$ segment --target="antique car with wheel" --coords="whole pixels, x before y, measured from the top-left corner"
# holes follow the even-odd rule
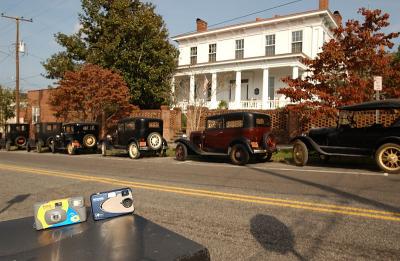
[[[99,125],[96,123],[68,123],[62,125],[60,134],[55,136],[54,142],[50,144],[50,150],[54,153],[60,150],[66,150],[69,155],[73,155],[80,151],[86,151],[97,152],[97,143],[99,139]]]
[[[320,158],[327,162],[331,156],[350,157],[373,157],[380,169],[387,173],[400,173],[400,119],[399,115],[400,109],[400,99],[391,99],[389,100],[375,101],[346,106],[339,108],[340,112],[337,126],[330,128],[320,128],[312,129],[307,133],[293,139],[293,155],[294,163],[299,166],[303,166],[307,164],[310,152],[314,152],[318,154]],[[384,111],[393,113],[395,120],[388,126],[375,122],[368,126],[361,126],[355,119],[355,114],[364,112],[366,111],[376,112]]]
[[[0,140],[0,148],[4,148],[8,151],[10,151],[12,147],[16,147],[17,149],[21,149],[25,148],[28,142],[29,136],[29,124],[6,124],[5,127],[4,137]]]
[[[182,161],[186,160],[189,155],[212,156],[229,156],[233,164],[238,165],[244,165],[248,163],[250,159],[260,162],[265,162],[269,161],[276,150],[276,143],[275,139],[271,133],[271,117],[265,114],[248,112],[234,112],[220,115],[211,116],[206,119],[206,127],[204,131],[193,131],[190,135],[190,140],[183,138],[176,140],[176,146],[175,155],[177,160]]]
[[[32,150],[32,148],[35,148],[36,152],[41,153],[46,148],[50,149],[52,146],[51,144],[53,143],[57,135],[60,135],[62,126],[62,123],[52,122],[42,122],[40,123],[35,123],[34,126],[34,135],[33,139],[29,139],[29,141],[26,147],[26,148],[28,152]]]
[[[102,155],[107,156],[107,150],[116,149],[124,150],[128,152],[130,158],[137,159],[144,154],[150,154],[164,156],[168,147],[166,141],[163,137],[163,122],[161,119],[147,118],[127,118],[118,122],[116,131],[112,135],[108,135],[105,140],[100,142]]]

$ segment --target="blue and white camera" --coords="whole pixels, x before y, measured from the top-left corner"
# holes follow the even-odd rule
[[[114,217],[132,213],[134,212],[133,197],[131,188],[125,188],[104,192],[102,192],[91,195],[90,199],[91,203],[92,212],[94,220],[100,220]]]

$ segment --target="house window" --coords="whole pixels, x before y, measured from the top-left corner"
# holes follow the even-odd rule
[[[292,53],[298,53],[302,52],[303,33],[302,31],[295,31],[293,32],[292,33]]]
[[[190,64],[192,65],[197,64],[197,47],[191,47],[190,52]]]
[[[243,59],[244,57],[244,39],[239,39],[241,40],[236,40],[236,41],[235,58],[238,59]]]
[[[32,107],[32,122],[35,123],[39,122],[40,120],[40,107]]]
[[[216,44],[210,44],[209,47],[209,62],[216,62],[216,52],[217,48]]]
[[[274,34],[272,35],[267,35],[266,38],[266,56],[274,56],[275,54],[275,36]]]

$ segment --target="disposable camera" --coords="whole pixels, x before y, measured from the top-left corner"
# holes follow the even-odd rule
[[[105,192],[102,192],[91,195],[90,199],[91,201],[92,212],[94,220],[100,220],[132,213],[134,212],[133,197],[131,188],[124,188]]]
[[[35,228],[39,230],[50,228],[63,226],[82,222],[86,221],[87,215],[83,197],[72,197],[68,198],[46,202],[42,202],[34,204],[34,208]]]

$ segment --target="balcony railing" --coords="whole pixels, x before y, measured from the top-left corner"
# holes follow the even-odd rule
[[[240,101],[240,104],[239,109],[236,105],[235,101],[230,101],[228,104],[228,109],[254,110],[269,109],[273,109],[282,108],[291,103],[290,102],[290,101],[280,99],[276,99],[272,100],[268,100],[265,105],[267,106],[263,109],[263,104],[261,100],[244,100]],[[181,108],[183,112],[186,112],[189,105],[194,106],[199,106],[206,107],[210,108],[210,103],[209,101],[201,100],[196,100],[196,102],[188,103],[190,102],[186,100],[182,100],[184,101],[177,102],[176,107],[177,107]],[[216,103],[219,104],[220,100]]]

